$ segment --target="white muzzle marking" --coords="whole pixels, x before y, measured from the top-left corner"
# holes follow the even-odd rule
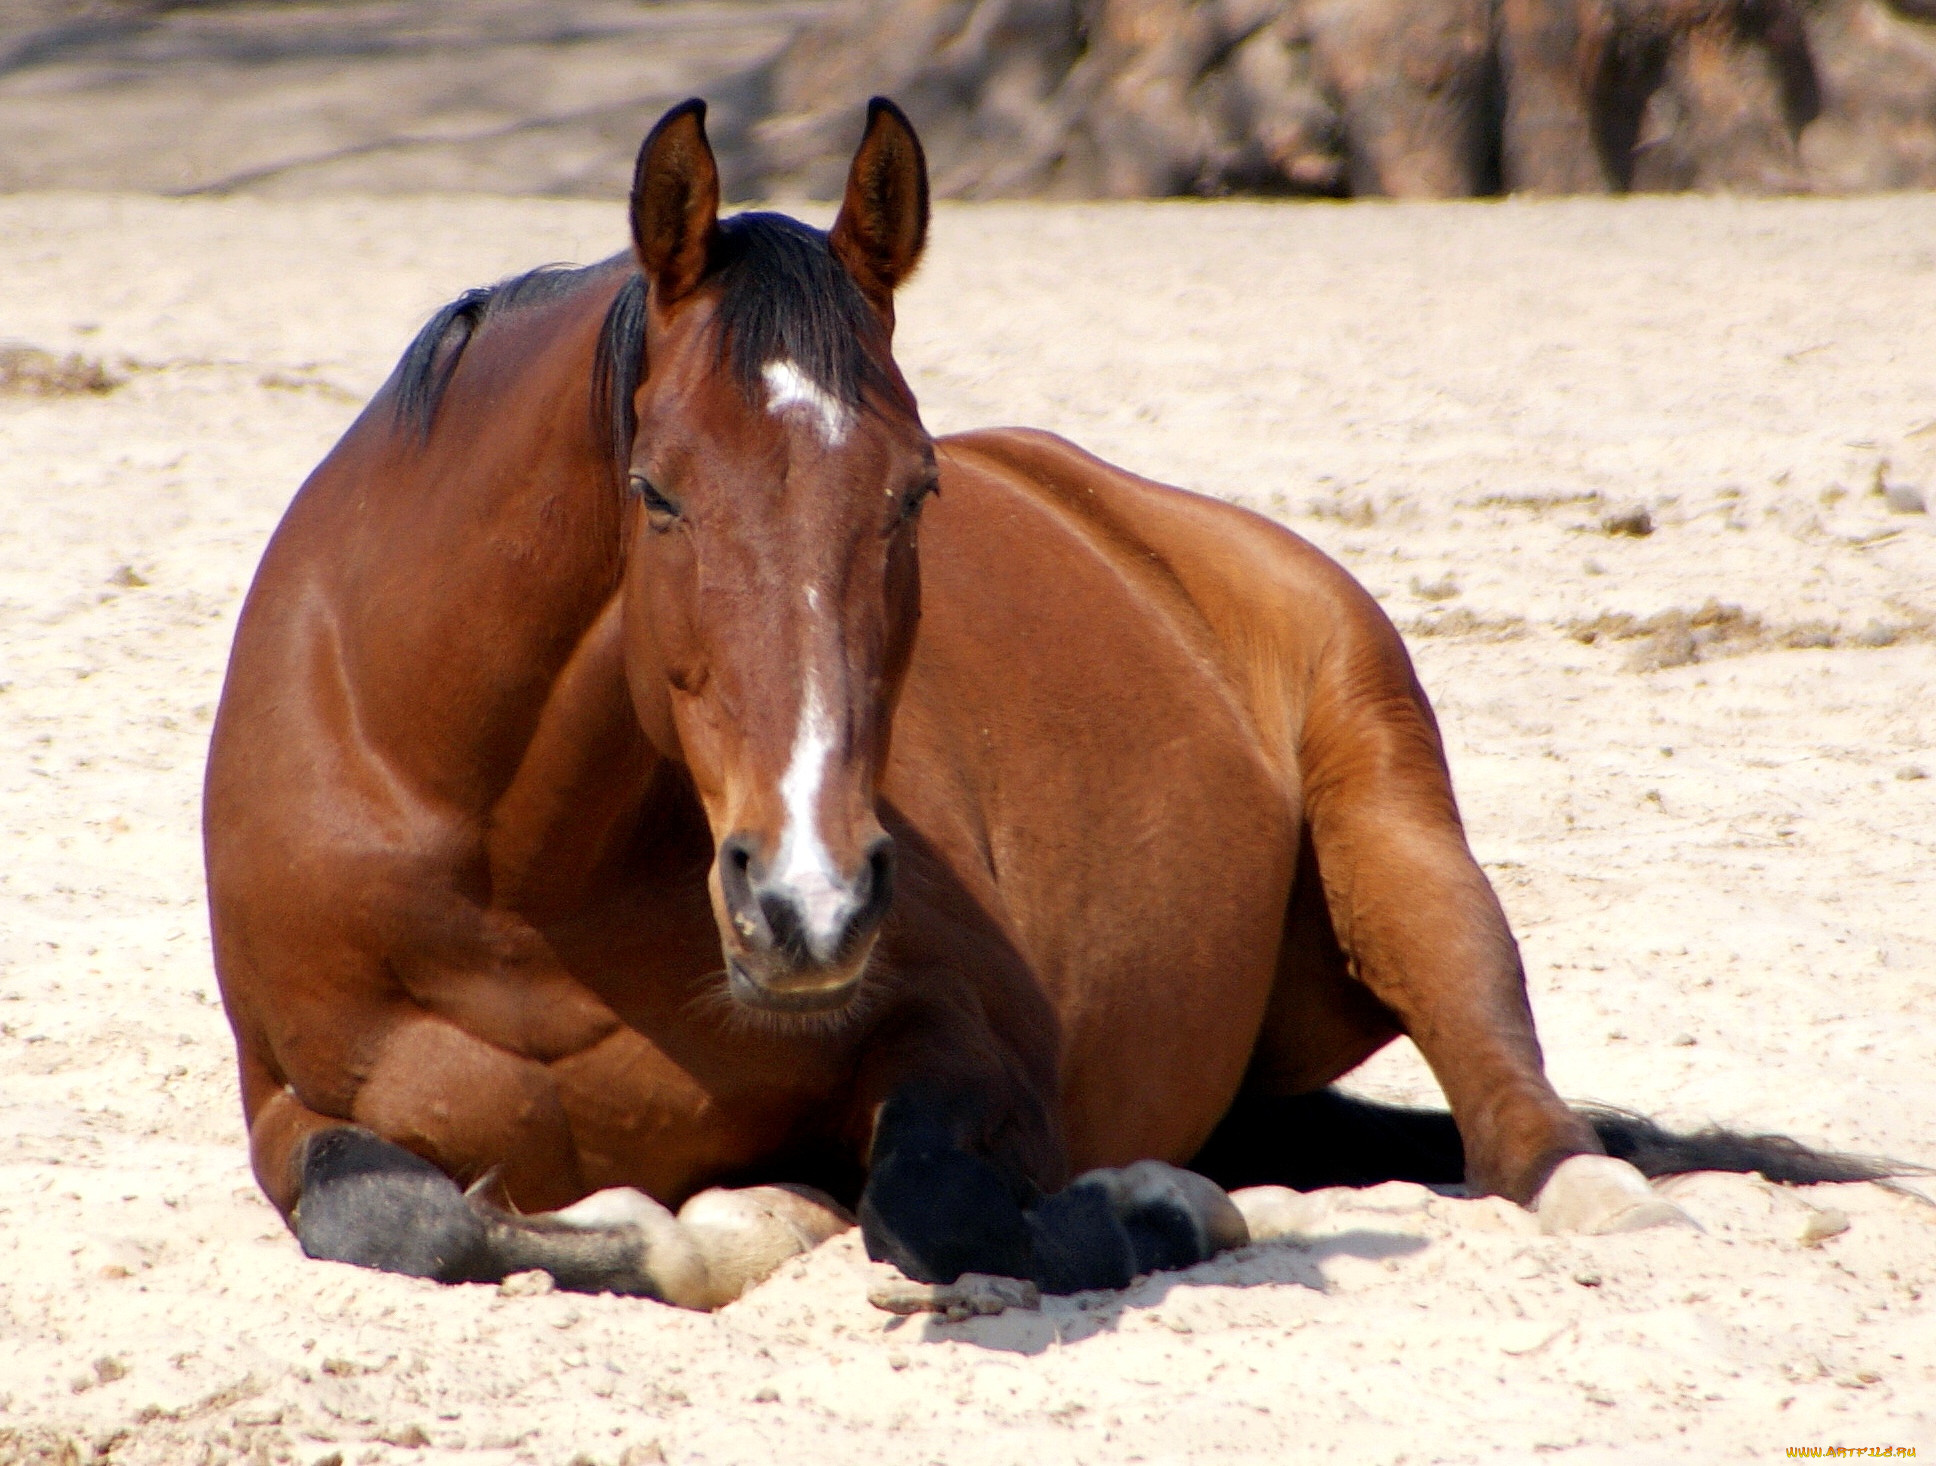
[[[790,762],[779,784],[786,817],[771,882],[792,895],[802,914],[809,949],[821,961],[829,960],[854,906],[851,894],[841,882],[818,829],[818,801],[835,734],[820,696],[817,679],[809,671]]]
[[[768,411],[778,416],[794,408],[805,408],[811,415],[823,443],[830,448],[840,446],[853,424],[850,410],[790,360],[776,360],[765,365],[762,374],[768,393]]]

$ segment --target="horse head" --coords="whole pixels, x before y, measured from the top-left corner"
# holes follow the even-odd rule
[[[875,99],[834,228],[827,234],[774,214],[719,217],[719,176],[697,100],[670,111],[643,143],[630,202],[636,257],[645,282],[645,369],[636,393],[623,611],[627,677],[649,738],[689,770],[716,846],[710,884],[732,996],[753,1007],[786,1013],[838,1009],[856,993],[891,898],[895,853],[875,811],[896,705],[919,615],[918,515],[937,475],[932,445],[891,353],[894,291],[919,262],[928,220],[926,164],[909,122],[889,101]]]

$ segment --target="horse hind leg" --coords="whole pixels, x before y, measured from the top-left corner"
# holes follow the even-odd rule
[[[1469,1180],[1465,1143],[1452,1113],[1369,1102],[1328,1087],[1405,1030],[1397,1012],[1354,976],[1333,927],[1309,830],[1303,836],[1274,989],[1244,1089],[1191,1165],[1230,1191],[1255,1241],[1293,1231],[1305,1211],[1285,1189],[1303,1191],[1336,1186],[1362,1187],[1397,1180],[1450,1188]],[[1527,1200],[1546,1231],[1592,1233],[1691,1223],[1683,1211],[1653,1194],[1641,1171],[1621,1158],[1578,1152],[1560,1160]],[[1536,1045],[1521,1060],[1541,1082]],[[1607,1124],[1590,1131],[1603,1144],[1615,1138]]]

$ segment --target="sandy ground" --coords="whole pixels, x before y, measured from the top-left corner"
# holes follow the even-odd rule
[[[830,0],[229,0],[161,5],[145,0],[7,0],[0,8],[0,190],[78,188],[182,194],[248,192],[301,199],[322,190],[412,194],[435,190],[563,197],[624,197],[640,139],[666,108],[697,93],[712,100],[711,126],[729,188],[755,171],[741,131],[763,111],[761,70]]]
[[[1874,1185],[1784,1192],[1749,1178],[1694,1176],[1672,1187],[1706,1231],[1546,1239],[1508,1208],[1400,1187],[1334,1195],[1306,1235],[1108,1294],[962,1324],[893,1320],[868,1306],[852,1239],[836,1241],[714,1317],[624,1300],[446,1288],[304,1261],[248,1178],[225,1027],[210,970],[197,841],[199,770],[234,617],[260,547],[289,496],[431,309],[462,287],[541,260],[596,258],[624,238],[615,206],[474,199],[171,202],[97,195],[0,197],[0,336],[101,359],[125,383],[107,394],[0,395],[0,779],[9,858],[0,870],[0,1461],[549,1462],[1681,1461],[1774,1460],[1789,1446],[1936,1446],[1936,1206]],[[936,431],[1002,421],[1048,425],[1136,469],[1275,512],[1351,566],[1406,628],[1445,725],[1473,838],[1521,934],[1553,1075],[1568,1095],[1936,1162],[1936,519],[1936,442],[1936,196],[1828,202],[1668,199],[1427,206],[1178,205],[944,208],[928,268],[903,300],[901,355]],[[1429,1099],[1432,1083],[1409,1049],[1381,1056],[1359,1078],[1369,1093]]]

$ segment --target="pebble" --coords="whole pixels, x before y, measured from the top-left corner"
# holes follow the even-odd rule
[[[1834,1208],[1810,1208],[1802,1219],[1797,1239],[1803,1246],[1817,1247],[1830,1238],[1847,1232],[1852,1225],[1846,1213]]]

